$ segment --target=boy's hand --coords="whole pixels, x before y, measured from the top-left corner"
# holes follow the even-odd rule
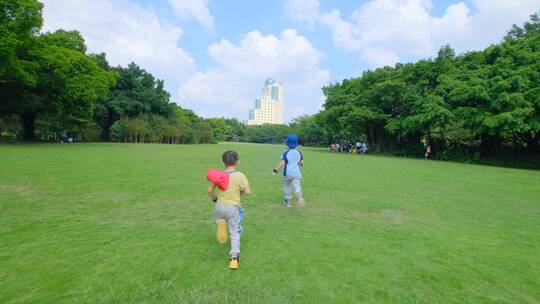
[[[274,175],[280,171],[278,170],[280,170],[285,166],[285,162],[284,160],[280,160],[280,161],[277,166],[278,167],[273,168],[272,176],[276,176]]]
[[[251,190],[249,186],[245,186],[242,190],[241,188],[241,194],[243,195],[247,195],[251,194]]]
[[[209,190],[207,190],[210,197],[214,203],[217,202],[217,196],[216,196],[214,191],[216,187],[213,183],[208,189]]]

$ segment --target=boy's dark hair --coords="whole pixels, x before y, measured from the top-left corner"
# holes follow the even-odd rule
[[[236,151],[230,150],[223,153],[222,158],[223,163],[227,166],[232,166],[236,165],[239,159],[238,153]]]

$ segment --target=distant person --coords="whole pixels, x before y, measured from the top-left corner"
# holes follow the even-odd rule
[[[215,219],[217,226],[217,240],[222,244],[227,243],[227,225],[231,241],[229,268],[235,270],[239,268],[240,243],[240,239],[242,232],[242,228],[241,224],[244,216],[244,212],[240,202],[241,195],[246,195],[251,194],[249,183],[245,175],[235,169],[239,163],[239,157],[237,152],[233,151],[225,151],[221,157],[225,167],[224,176],[219,176],[219,182],[215,179],[207,178],[213,182],[208,189],[208,193],[215,205]]]
[[[293,191],[295,193],[299,207],[304,207],[305,203],[302,192],[301,185],[301,180],[302,176],[300,168],[304,164],[303,159],[303,154],[295,148],[298,146],[298,138],[296,134],[289,134],[285,142],[288,149],[283,152],[281,156],[281,159],[276,168],[273,169],[272,174],[273,176],[283,168],[283,181],[284,203],[287,208],[292,207],[291,200]]]
[[[362,154],[368,154],[368,147],[366,142],[362,143]]]
[[[425,160],[428,160],[430,158],[431,152],[431,147],[429,144],[425,147],[425,151],[424,156]]]
[[[356,150],[359,155],[362,150],[362,144],[358,139],[355,144]]]
[[[65,132],[63,133],[59,136],[57,141],[62,144],[66,142],[70,139]]]
[[[341,150],[341,148],[339,144],[340,143],[336,143],[335,145],[336,149],[336,152],[341,152],[340,148]]]

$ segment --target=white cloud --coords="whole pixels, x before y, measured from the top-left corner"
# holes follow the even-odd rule
[[[360,51],[364,60],[373,67],[387,65],[399,59],[398,55],[428,56],[434,53],[437,47],[432,39],[432,18],[429,14],[431,3],[427,1],[417,0],[374,0],[366,3],[352,13],[348,20],[344,20],[337,9],[322,15],[321,23],[331,29],[334,42],[338,47],[353,51]]]
[[[400,59],[398,55],[394,51],[377,47],[368,47],[363,50],[362,58],[368,62],[373,68],[385,66],[394,66]]]
[[[527,20],[528,16],[540,8],[538,0],[470,0],[449,5],[442,16],[436,17],[431,14],[433,3],[429,0],[370,0],[352,12],[348,18],[343,18],[339,10],[335,9],[325,13],[310,13],[319,16],[318,22],[331,29],[333,41],[336,46],[347,50],[360,52],[363,58],[373,67],[385,65],[399,57],[413,59],[417,59],[435,55],[438,49],[445,44],[449,44],[459,52],[481,49],[491,44],[499,42],[514,23],[520,24]]]
[[[452,5],[448,9],[446,15],[455,17],[448,21],[449,24],[441,29],[439,28],[437,33],[449,37],[440,43],[449,43],[460,51],[481,49],[491,44],[500,42],[503,37],[513,24],[521,25],[530,18],[529,16],[540,9],[540,0],[514,0],[510,1],[506,0],[470,0],[470,8],[475,8],[477,12],[473,14],[464,15],[461,11],[461,15],[452,11]],[[463,2],[462,6],[466,6]]]
[[[179,93],[181,105],[194,109],[203,116],[232,116],[246,121],[249,108],[253,107],[254,99],[258,96],[266,78],[273,78],[283,83],[285,98],[285,119],[287,120],[304,113],[314,113],[320,109],[320,88],[329,81],[329,71],[320,69],[319,64],[323,54],[314,48],[307,39],[291,29],[285,29],[279,37],[272,35],[264,36],[256,30],[246,34],[237,46],[224,38],[208,47],[208,54],[217,63],[217,67],[198,73],[188,80],[182,83]]]
[[[151,73],[157,78],[164,79],[167,90],[173,92],[177,90],[180,81],[189,77],[196,72],[194,61],[190,55],[181,48],[177,44],[183,33],[181,28],[162,24],[153,11],[128,0],[97,0],[93,1],[79,0],[44,0],[44,29],[52,31],[61,28],[69,30],[78,29],[85,38],[89,52],[105,52],[109,61],[112,65],[126,65],[133,61]]]
[[[214,25],[214,20],[208,8],[208,0],[169,0],[174,12],[179,19],[185,19],[189,17],[193,17],[205,27],[208,29],[213,29]]]
[[[339,47],[349,50],[358,50],[362,48],[362,44],[360,40],[361,31],[357,28],[351,23],[342,19],[339,10],[334,9],[330,12],[324,14],[320,20],[322,24],[327,26],[331,28],[332,32],[332,36],[335,44]]]
[[[319,0],[287,0],[284,5],[285,15],[290,18],[299,22],[304,26],[309,27],[313,27],[313,26],[319,17]]]

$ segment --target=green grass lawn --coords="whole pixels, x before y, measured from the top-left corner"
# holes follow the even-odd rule
[[[73,144],[22,144],[0,146],[0,303],[409,303],[540,303],[540,172],[443,162],[376,156],[367,157],[327,153],[323,150],[304,148],[305,161],[303,185],[307,208],[285,209],[282,205],[281,178],[271,176],[271,169],[278,162],[282,146],[241,144],[193,145]],[[205,170],[210,167],[220,168],[220,154],[230,148],[238,150],[241,160],[240,168],[251,182],[253,195],[242,200],[246,213],[239,271],[227,269],[229,245],[219,245],[215,239],[212,204],[206,193]]]

